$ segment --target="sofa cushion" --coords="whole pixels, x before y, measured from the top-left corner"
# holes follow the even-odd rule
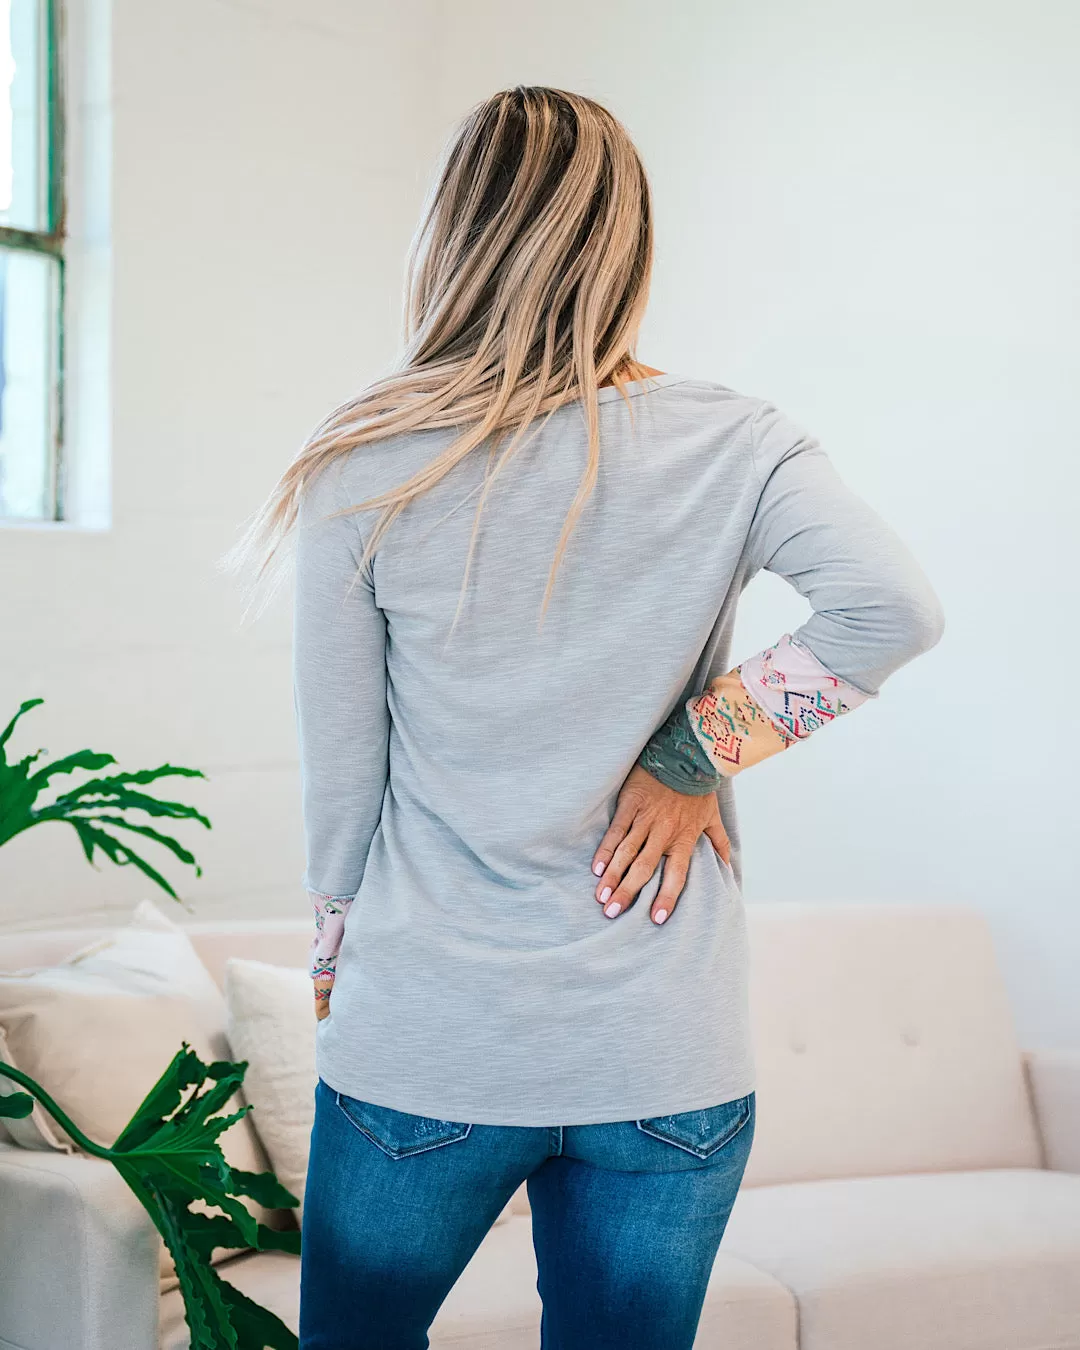
[[[695,1350],[796,1350],[798,1343],[798,1314],[793,1294],[772,1276],[728,1251],[725,1243],[716,1259],[710,1279],[695,1341]]]
[[[817,1178],[1040,1165],[1039,1145],[1007,999],[986,922],[976,912],[942,906],[771,904],[747,907],[751,956],[751,1011],[757,1071],[757,1130],[744,1184],[751,1186]]]
[[[204,1061],[229,1058],[223,998],[183,931],[148,901],[136,908],[132,921],[54,964],[0,973],[0,1054],[38,1081],[91,1140],[111,1145],[185,1040]],[[222,1151],[231,1164],[246,1171],[265,1171],[266,1160],[249,1119],[243,1119],[221,1136]],[[10,1123],[9,1131],[22,1146],[70,1150],[73,1144],[39,1106],[28,1120]],[[174,1279],[171,1260],[162,1245],[162,1276]],[[269,1217],[265,1209],[244,1201],[261,1220]]]
[[[519,1216],[490,1230],[440,1310],[429,1334],[433,1350],[534,1350],[538,1344],[541,1307],[536,1288],[536,1266],[529,1218]],[[765,1273],[721,1252],[715,1263],[695,1346],[699,1350],[796,1350],[796,1310],[791,1294]],[[295,1331],[298,1326],[299,1292],[299,1260],[279,1253],[258,1253],[236,1258],[221,1268],[220,1274],[257,1302],[270,1309]],[[161,1350],[186,1350],[188,1342],[178,1290],[162,1299]]]
[[[311,980],[306,969],[280,967],[256,961],[230,959],[225,974],[228,1037],[237,1055],[248,1062],[244,1094],[253,1107],[254,1123],[279,1181],[300,1200],[302,1208],[317,1078],[315,1063],[315,1016]]]
[[[1012,1169],[821,1181],[743,1190],[737,1199],[725,1238],[725,1248],[769,1273],[792,1290],[798,1301],[801,1350],[1050,1350],[1080,1350],[1080,1175]]]

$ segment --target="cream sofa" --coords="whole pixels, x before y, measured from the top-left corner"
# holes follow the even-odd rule
[[[1080,1052],[1020,1054],[986,925],[972,912],[942,907],[759,905],[750,907],[759,1122],[749,1171],[714,1270],[696,1345],[722,1350],[1080,1350]],[[148,1220],[109,1166],[87,1158],[24,1151],[0,1147],[0,1350],[177,1350],[186,1344],[179,1294],[159,1294],[156,1243]],[[432,1346],[475,1350],[521,1350],[538,1345],[539,1310],[525,1189],[514,1200],[515,1216],[491,1230],[431,1330]],[[189,930],[206,964],[219,980],[230,954],[290,965],[303,964],[309,935],[306,923],[196,926]],[[221,1267],[222,1274],[296,1325],[299,1263],[279,1253],[239,1256]],[[80,931],[0,938],[0,969],[55,960],[95,935]]]

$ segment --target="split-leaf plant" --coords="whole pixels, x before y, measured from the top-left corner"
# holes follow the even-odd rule
[[[251,1108],[218,1115],[240,1089],[247,1063],[217,1062],[205,1066],[185,1043],[112,1146],[107,1148],[86,1137],[40,1085],[17,1069],[0,1062],[0,1075],[14,1081],[21,1090],[0,1096],[0,1117],[18,1118],[30,1115],[35,1098],[83,1152],[112,1163],[146,1210],[172,1255],[184,1303],[192,1350],[297,1350],[298,1339],[276,1316],[252,1301],[219,1275],[210,1258],[216,1248],[299,1251],[300,1234],[295,1230],[279,1232],[257,1222],[239,1197],[249,1197],[265,1208],[291,1208],[298,1203],[271,1172],[255,1174],[228,1166],[218,1138]],[[218,1211],[210,1214],[190,1209],[198,1201]]]
[[[156,797],[142,789],[166,777],[204,778],[202,771],[166,763],[156,768],[89,778],[39,806],[39,799],[48,792],[54,778],[80,771],[95,773],[117,762],[112,755],[83,749],[36,768],[41,750],[8,764],[5,749],[20,717],[44,701],[38,698],[24,701],[0,736],[0,847],[29,828],[54,820],[74,827],[87,860],[93,864],[96,850],[116,865],[133,865],[174,899],[179,898],[171,885],[128,841],[117,835],[116,830],[142,837],[168,850],[181,862],[194,868],[197,876],[202,874],[193,854],[170,835],[128,815],[133,811],[150,818],[195,820],[209,830],[211,822],[193,806]]]
[[[220,1277],[210,1261],[215,1248],[299,1251],[298,1231],[276,1231],[258,1223],[241,1201],[246,1196],[266,1208],[291,1208],[298,1202],[270,1173],[252,1174],[227,1165],[218,1138],[251,1108],[218,1115],[240,1088],[247,1064],[223,1061],[204,1065],[185,1043],[111,1148],[87,1138],[35,1079],[0,1061],[0,1075],[22,1088],[0,1095],[0,1117],[28,1117],[36,1099],[80,1149],[113,1165],[147,1211],[173,1257],[190,1332],[191,1350],[296,1350],[298,1339],[279,1319]],[[5,749],[20,717],[43,702],[33,698],[23,703],[0,736],[0,846],[32,827],[53,820],[73,826],[89,862],[97,850],[116,865],[133,865],[174,899],[179,897],[164,876],[115,831],[122,830],[157,843],[201,875],[195,856],[171,836],[127,814],[132,811],[152,819],[195,820],[208,829],[211,822],[193,806],[156,797],[142,790],[166,776],[203,777],[201,771],[165,763],[158,768],[93,777],[40,805],[54,778],[80,771],[96,773],[117,762],[111,754],[80,750],[35,769],[41,750],[9,764]],[[192,1211],[195,1202],[218,1212]]]

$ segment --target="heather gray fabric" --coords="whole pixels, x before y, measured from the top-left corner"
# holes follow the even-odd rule
[[[747,960],[732,782],[722,781],[717,796],[733,846],[732,869],[700,838],[679,907],[661,928],[647,916],[661,879],[654,877],[627,914],[608,921],[594,899],[590,861],[638,752],[678,704],[733,666],[729,647],[736,602],[745,583],[762,567],[784,575],[816,611],[795,634],[832,673],[871,694],[891,672],[936,641],[942,622],[937,598],[905,547],[869,507],[842,484],[817,441],[770,404],[712,382],[669,375],[631,384],[629,406],[613,387],[602,390],[600,480],[569,543],[542,632],[537,633],[538,610],[560,529],[586,461],[581,404],[560,408],[503,473],[485,506],[466,607],[447,645],[486,455],[474,454],[394,522],[363,579],[355,569],[373,513],[326,519],[329,512],[399,484],[449,443],[449,430],[400,436],[360,450],[316,481],[303,504],[296,591],[295,675],[310,890],[356,898],[348,918],[328,1017],[317,1026],[317,1070],[333,1089],[388,1107],[454,1121],[534,1126],[636,1119],[702,1108],[745,1095],[755,1086],[746,1007]]]

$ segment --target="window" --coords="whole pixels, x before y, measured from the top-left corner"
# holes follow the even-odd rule
[[[60,0],[0,0],[0,519],[55,520],[62,516],[64,227],[63,122],[60,46],[61,27]]]

